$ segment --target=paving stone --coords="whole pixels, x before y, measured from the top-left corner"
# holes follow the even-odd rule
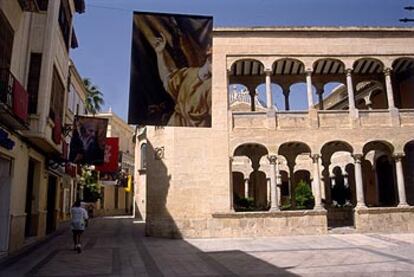
[[[197,239],[179,240],[145,237],[143,223],[136,223],[130,218],[94,218],[83,237],[84,250],[80,255],[72,250],[71,234],[69,230],[41,245],[31,252],[25,253],[8,263],[0,259],[0,276],[46,276],[50,277],[81,276],[253,276],[401,276],[414,276],[414,234],[334,234],[315,236],[292,236],[261,238],[213,239]]]

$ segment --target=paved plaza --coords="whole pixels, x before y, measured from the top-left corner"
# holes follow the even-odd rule
[[[0,276],[249,276],[414,276],[414,234],[334,234],[319,236],[302,236],[235,239],[201,239],[175,240],[144,237],[144,223],[128,217],[94,218],[83,238],[84,250],[80,255],[73,250],[70,230],[60,231],[56,236],[15,257],[0,260]]]

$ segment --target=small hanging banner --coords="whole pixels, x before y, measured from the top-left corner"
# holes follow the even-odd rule
[[[104,159],[104,163],[95,167],[96,170],[101,172],[102,173],[112,173],[117,171],[118,170],[119,150],[119,138],[115,137],[109,137],[107,138],[106,139],[105,150]]]
[[[73,133],[70,145],[70,149],[69,160],[74,163],[79,164],[83,164],[96,165],[104,163],[104,154],[108,121],[108,119],[93,117],[81,116],[77,116],[74,122]]]

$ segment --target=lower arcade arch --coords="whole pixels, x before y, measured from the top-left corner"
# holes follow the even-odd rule
[[[404,154],[405,154],[402,160],[403,166],[404,177],[406,194],[407,203],[410,205],[414,205],[414,140],[412,140],[405,145],[404,150]]]
[[[266,173],[262,170],[267,168],[266,167],[265,163],[268,152],[265,146],[257,143],[246,143],[238,146],[234,151],[234,158],[232,162],[232,174],[233,196],[233,206],[236,211],[259,211],[268,209],[268,183]],[[242,170],[244,173],[237,171],[236,167]]]
[[[393,155],[392,156],[394,149],[390,143],[383,141],[373,141],[366,144],[363,149],[362,171],[365,202],[368,207],[386,207],[398,205],[397,186],[395,171],[395,163]]]

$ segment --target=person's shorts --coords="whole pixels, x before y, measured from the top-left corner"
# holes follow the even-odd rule
[[[83,231],[85,228],[85,223],[81,222],[72,222],[71,225],[72,230],[79,230]]]

